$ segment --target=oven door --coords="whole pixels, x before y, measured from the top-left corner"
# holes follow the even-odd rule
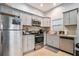
[[[35,37],[35,44],[39,43],[44,42],[44,37]]]

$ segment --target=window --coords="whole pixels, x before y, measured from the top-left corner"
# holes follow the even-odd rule
[[[63,20],[61,19],[54,19],[56,20],[52,20],[52,27],[54,31],[61,31],[63,28]]]

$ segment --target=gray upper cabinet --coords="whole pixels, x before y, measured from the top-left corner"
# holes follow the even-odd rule
[[[12,9],[12,14],[18,16],[20,16],[20,11],[16,10],[17,9]]]
[[[4,13],[12,15],[20,16],[20,11],[19,11],[15,9],[7,6],[1,5],[0,6],[0,12],[3,13]]]
[[[5,6],[1,5],[0,8],[0,12],[5,13],[11,14],[12,12],[12,8]]]
[[[77,23],[77,10],[74,10],[70,12],[70,25],[76,25]]]
[[[76,9],[66,12],[63,13],[64,25],[77,25],[77,9]]]
[[[25,25],[32,26],[32,22],[31,15],[25,13],[21,13],[20,16],[22,20],[22,25]]]
[[[25,13],[21,13],[20,16],[22,20],[22,25],[27,25],[27,17]]]
[[[63,16],[64,21],[64,25],[69,25],[69,13],[67,12],[68,13],[64,13]]]
[[[26,23],[27,21],[26,25],[31,26],[32,26],[32,18],[31,17],[32,15],[27,14],[26,17],[27,15]]]

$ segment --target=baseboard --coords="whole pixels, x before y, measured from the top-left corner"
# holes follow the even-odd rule
[[[55,49],[59,50],[72,55],[74,56],[74,54],[72,53],[70,53],[61,49],[48,45],[45,45]]]

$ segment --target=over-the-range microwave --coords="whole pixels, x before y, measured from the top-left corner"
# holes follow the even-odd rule
[[[41,24],[41,22],[36,20],[32,20],[32,26],[40,26]]]

